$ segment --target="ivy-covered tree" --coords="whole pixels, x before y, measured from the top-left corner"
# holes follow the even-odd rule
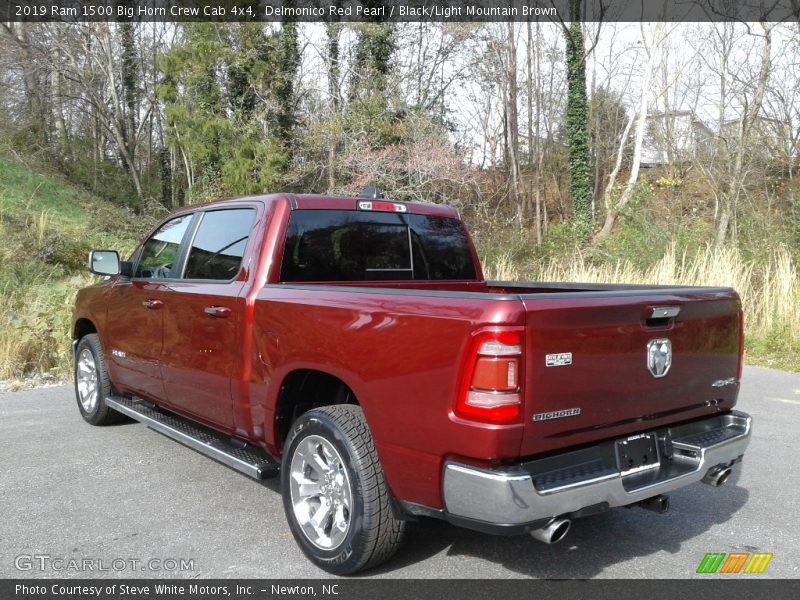
[[[139,77],[138,58],[134,27],[132,23],[127,22],[119,24],[120,44],[122,52],[121,61],[121,79],[125,110],[126,114],[124,119],[125,127],[124,135],[129,153],[133,156],[135,152],[135,141],[138,123],[138,113],[140,101],[138,82]]]
[[[389,85],[392,68],[392,57],[395,50],[395,46],[392,23],[366,22],[356,25],[358,36],[352,63],[349,94],[349,105],[345,115],[346,122],[345,128],[361,135],[366,143],[379,147],[394,143],[398,140],[397,124],[400,117],[397,107],[391,107]]]
[[[294,83],[300,64],[300,53],[298,43],[298,35],[296,22],[286,21],[282,26],[278,41],[277,69],[275,74],[274,91],[277,107],[276,116],[277,134],[282,148],[287,157],[291,157],[293,131],[296,121],[296,101]]]
[[[588,124],[589,120],[589,107],[586,82],[586,59],[584,39],[581,20],[581,0],[570,0],[570,23],[563,27],[566,45],[567,80],[568,88],[566,119],[566,132],[570,181],[570,190],[574,205],[574,216],[576,231],[581,240],[587,240],[591,232],[592,220],[591,208],[592,202],[592,182]]]

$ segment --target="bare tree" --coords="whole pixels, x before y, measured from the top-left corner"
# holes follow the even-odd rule
[[[45,148],[49,142],[48,127],[50,112],[50,98],[46,90],[50,71],[46,60],[47,52],[40,35],[41,28],[27,23],[0,23],[7,39],[11,41],[17,57],[17,66],[21,75],[22,83],[22,93],[26,106],[24,113],[24,119],[28,127],[33,133],[36,143]]]
[[[640,96],[636,112],[632,113],[623,133],[622,140],[618,151],[617,160],[604,196],[605,216],[603,227],[594,237],[594,242],[600,244],[608,238],[619,215],[630,202],[638,177],[642,153],[642,147],[651,93],[650,88],[652,76],[656,66],[660,60],[660,51],[663,40],[664,23],[660,22],[655,25],[651,44],[645,47],[648,57],[643,76]],[[614,199],[614,185],[620,169],[625,143],[635,119],[634,139],[629,178],[618,199]],[[642,38],[646,41],[646,36],[643,29]]]
[[[543,240],[542,230],[541,195],[542,147],[540,141],[540,124],[541,96],[540,77],[539,44],[540,39],[539,24],[537,19],[536,30],[536,40],[533,39],[531,23],[527,21],[527,40],[526,53],[527,75],[528,164],[529,177],[528,198],[528,209],[530,213],[530,204],[535,191],[535,202],[534,227],[536,243],[540,245]],[[534,125],[533,105],[536,105],[537,114]],[[535,173],[534,177],[529,176],[531,172]]]
[[[140,168],[136,155],[143,132],[153,106],[152,97],[135,129],[130,129],[134,119],[130,113],[139,108],[135,103],[128,107],[124,94],[124,84],[121,77],[122,70],[120,49],[113,24],[87,24],[70,25],[70,35],[65,35],[64,24],[48,25],[49,31],[57,62],[53,67],[58,69],[65,79],[73,83],[92,112],[99,120],[100,127],[107,131],[132,179],[137,195],[141,197],[143,193]]]
[[[518,93],[517,70],[517,49],[515,27],[513,22],[507,22],[506,27],[506,35],[505,63],[506,67],[505,80],[505,109],[508,134],[508,166],[510,174],[510,188],[509,193],[511,204],[516,215],[517,224],[521,229],[524,225],[525,215],[520,193],[519,156],[518,158],[519,144]]]
[[[340,44],[341,24],[335,22],[326,24],[327,44],[327,54],[326,59],[330,113],[330,118],[332,125],[329,132],[327,164],[327,191],[331,194],[336,187],[336,153],[339,140],[337,134],[338,129],[337,125],[341,112],[341,83]]]
[[[720,247],[735,231],[736,216],[742,195],[746,193],[747,181],[757,165],[754,138],[760,119],[771,72],[773,23],[763,21],[758,24],[758,30],[747,24],[722,23],[713,30],[714,37],[710,40],[715,50],[715,62],[708,61],[709,67],[717,74],[719,82],[717,117],[718,136],[712,151],[704,161],[698,161],[698,165],[714,196],[716,205],[716,227],[715,244]],[[741,60],[733,60],[734,51],[741,53]],[[730,113],[737,115],[731,119],[727,118]],[[751,56],[758,61],[754,65]]]

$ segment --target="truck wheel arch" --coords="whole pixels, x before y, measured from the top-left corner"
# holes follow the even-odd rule
[[[311,409],[335,405],[348,404],[361,406],[351,386],[340,378],[327,372],[315,369],[306,368],[293,370],[284,377],[280,386],[275,405],[274,432],[276,444],[279,448],[283,447],[292,425],[300,416]]]
[[[75,321],[73,332],[73,340],[79,340],[89,334],[97,333],[97,329],[92,321],[86,318],[80,318]]]

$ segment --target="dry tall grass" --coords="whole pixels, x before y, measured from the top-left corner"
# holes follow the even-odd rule
[[[793,356],[800,348],[800,289],[796,264],[787,248],[779,248],[771,252],[765,262],[746,261],[736,248],[715,249],[709,245],[705,250],[693,256],[679,255],[673,246],[666,252],[662,259],[649,269],[642,270],[627,262],[595,264],[579,255],[568,262],[554,259],[534,267],[531,272],[523,272],[505,255],[493,263],[484,265],[487,279],[513,280],[528,279],[559,282],[670,284],[704,286],[724,286],[734,288],[741,296],[745,318],[748,355],[758,363],[795,368],[800,367]]]
[[[695,256],[679,256],[672,247],[654,267],[641,271],[628,262],[595,264],[579,255],[569,262],[554,259],[524,271],[506,255],[484,266],[487,279],[656,284],[708,285],[732,287],[740,293],[745,313],[748,362],[800,370],[800,288],[796,266],[790,253],[784,247],[773,251],[764,263],[747,262],[736,249],[729,248],[718,250],[709,247]],[[8,284],[0,287],[0,300],[6,308],[0,312],[0,379],[13,379],[30,372],[48,372],[63,376],[69,373],[69,322],[76,291],[94,280],[87,274],[55,282],[44,279],[19,289]]]
[[[69,331],[73,304],[77,290],[89,284],[91,280],[90,276],[78,275],[62,281],[53,282],[46,280],[35,282],[22,289],[16,289],[8,284],[0,288],[0,300],[5,308],[0,314],[0,380],[14,380],[30,373],[49,373],[59,376],[66,376],[70,369],[70,338]]]

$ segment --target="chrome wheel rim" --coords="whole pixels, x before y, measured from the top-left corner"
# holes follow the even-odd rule
[[[97,405],[98,399],[98,376],[96,364],[92,352],[88,349],[83,349],[79,355],[76,370],[77,368],[76,378],[79,401],[83,409],[86,413],[92,413]]]
[[[344,542],[350,527],[352,504],[352,493],[348,472],[340,455],[334,446],[324,438],[316,435],[311,435],[301,441],[296,448],[292,457],[290,468],[290,494],[295,517],[303,533],[312,544],[321,549],[330,550],[337,548]]]

